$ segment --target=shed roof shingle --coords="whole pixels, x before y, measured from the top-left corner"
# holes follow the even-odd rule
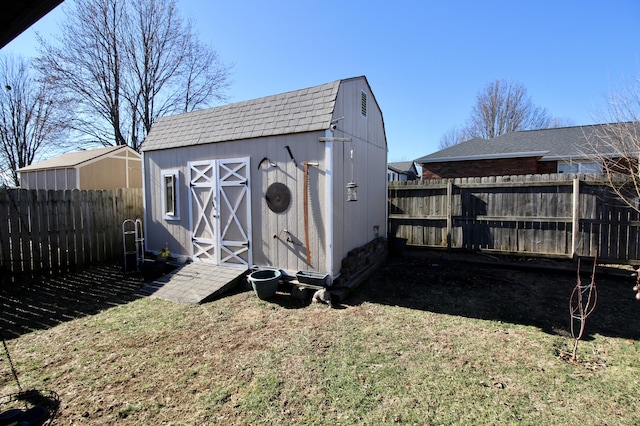
[[[157,119],[142,146],[142,151],[150,151],[177,147],[295,133],[321,130],[329,128],[341,79],[333,82],[313,87],[231,104],[213,108],[164,117]]]

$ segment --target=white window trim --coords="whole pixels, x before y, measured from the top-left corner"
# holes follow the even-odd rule
[[[180,196],[179,171],[176,169],[161,170],[161,182],[162,216],[164,220],[180,220]],[[166,186],[165,185],[166,180],[165,176],[173,176],[174,180],[175,211],[171,214],[167,214]]]

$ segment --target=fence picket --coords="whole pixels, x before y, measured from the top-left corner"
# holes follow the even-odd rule
[[[122,255],[121,225],[124,218],[141,218],[143,214],[142,207],[142,191],[138,189],[127,189],[115,191],[68,191],[5,189],[0,189],[0,221],[5,224],[0,233],[0,263],[1,279],[3,283],[17,281],[20,276],[45,272],[54,273],[67,270],[73,267],[119,259]]]
[[[30,220],[29,203],[28,191],[24,190],[18,191],[17,206],[19,219],[20,233],[20,240],[21,250],[20,248],[21,259],[20,266],[22,270],[32,270],[33,268],[31,251]]]
[[[95,263],[100,263],[105,257],[105,252],[106,240],[105,236],[104,215],[105,204],[104,199],[99,193],[94,193],[95,201],[97,208],[93,212],[93,216],[95,223],[95,228],[97,232],[97,241],[95,255],[96,255],[96,259]]]
[[[50,250],[49,218],[47,209],[48,207],[48,196],[49,194],[47,190],[37,190],[37,209],[33,217],[39,222],[40,236],[40,241],[39,246],[42,264],[42,269],[45,271],[51,271],[52,269]]]
[[[66,213],[66,208],[65,191],[56,191],[55,195],[56,215],[56,219],[58,223],[58,250],[60,270],[63,272],[68,270],[68,250],[67,237],[68,219]]]
[[[15,191],[8,194],[9,207],[8,222],[9,239],[10,249],[9,247],[10,253],[9,266],[11,271],[14,275],[18,275],[22,270],[20,248],[21,250],[20,233],[20,223],[18,205],[18,191]]]
[[[49,245],[51,261],[51,271],[55,274],[60,272],[61,267],[59,253],[59,225],[57,210],[57,198],[55,190],[48,190],[48,196],[47,210],[49,218]]]
[[[10,266],[10,247],[9,224],[7,224],[3,231],[0,231],[0,273],[3,281],[9,277]],[[8,218],[9,212],[9,204],[8,191],[0,191],[0,217]]]
[[[87,191],[86,196],[87,200],[86,204],[87,208],[84,215],[88,227],[85,231],[85,244],[87,248],[88,259],[87,264],[90,265],[95,265],[98,261],[99,244],[101,237],[96,218],[97,212],[95,212],[101,208],[96,198],[96,191]]]
[[[115,199],[113,191],[105,191],[103,195],[104,198],[103,224],[105,231],[105,259],[110,259],[114,257],[115,253],[115,242],[117,234],[114,228],[116,228],[114,221],[109,218],[117,218],[114,208]]]
[[[35,273],[39,273],[42,268],[42,263],[40,246],[41,242],[41,232],[40,228],[41,224],[38,218],[38,195],[37,191],[27,191],[30,214],[30,221],[31,231],[30,235],[31,241],[32,268]]]
[[[76,263],[75,256],[76,249],[75,245],[74,226],[75,228],[72,205],[72,197],[71,190],[65,190],[63,198],[63,210],[66,222],[66,225],[64,229],[66,248],[66,257],[68,268],[73,269]]]
[[[83,243],[83,228],[82,205],[81,190],[73,189],[70,194],[71,200],[71,206],[73,221],[73,237],[75,250],[74,251],[75,266],[82,267],[85,263],[84,253],[85,251]]]
[[[82,219],[82,255],[84,259],[83,262],[86,265],[91,265],[92,259],[91,254],[94,243],[91,237],[93,230],[93,223],[91,219],[91,210],[92,208],[90,195],[92,191],[82,191],[80,194],[81,211]]]

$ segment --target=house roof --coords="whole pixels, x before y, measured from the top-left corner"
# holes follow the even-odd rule
[[[47,169],[52,169],[73,168],[81,165],[84,163],[108,156],[118,151],[129,149],[129,150],[134,151],[126,145],[121,145],[119,146],[113,146],[102,148],[65,153],[59,156],[18,169],[17,172],[24,172]]]
[[[396,172],[401,173],[405,173],[405,174],[413,170],[415,171],[415,163],[412,161],[405,161],[401,162],[392,162],[388,163],[388,168]]]
[[[611,147],[598,142],[596,134],[617,125],[630,124],[628,123],[616,123],[612,124],[602,124],[510,132],[492,139],[475,138],[414,160],[419,163],[492,159],[503,158],[540,157],[540,161],[548,161],[586,159],[593,156],[597,150],[600,155],[616,155]]]
[[[346,80],[338,80],[333,82],[308,88],[198,111],[158,118],[142,145],[142,151],[147,151],[219,142],[322,130],[330,128],[338,90],[341,82]]]

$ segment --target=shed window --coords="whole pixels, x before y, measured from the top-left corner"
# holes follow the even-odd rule
[[[179,182],[179,175],[177,170],[166,170],[162,172],[162,198],[163,218],[167,220],[179,220],[178,200],[179,196],[178,186]]]
[[[367,105],[368,97],[366,92],[362,91],[361,92],[361,115],[366,118],[367,116]]]

